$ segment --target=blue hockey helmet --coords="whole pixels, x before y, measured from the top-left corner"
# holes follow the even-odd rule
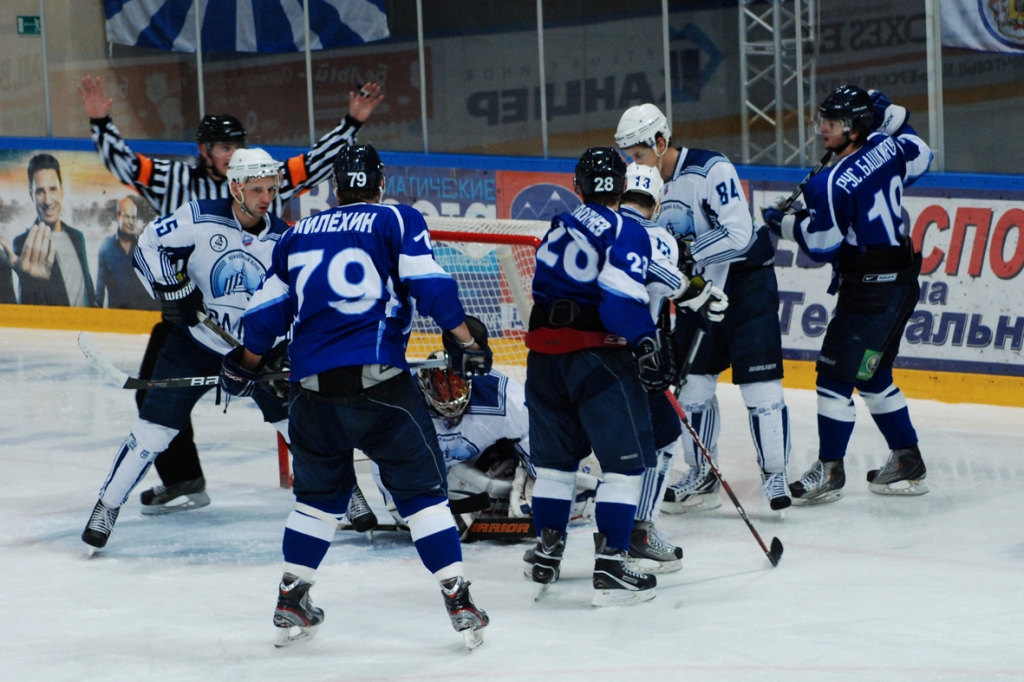
[[[576,191],[585,198],[598,194],[609,194],[618,197],[624,192],[627,165],[621,155],[614,149],[607,147],[592,147],[585,151],[579,160],[575,168],[574,185]]]

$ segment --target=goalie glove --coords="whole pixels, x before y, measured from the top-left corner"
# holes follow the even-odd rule
[[[244,347],[240,346],[233,349],[223,358],[219,381],[222,389],[230,395],[238,397],[249,397],[256,391],[260,382],[260,375],[256,372],[245,369],[240,365],[244,351]]]
[[[655,336],[642,338],[631,351],[637,364],[640,381],[647,392],[656,392],[665,390],[675,381],[676,367],[671,337],[661,330],[657,330]]]
[[[871,129],[894,137],[908,121],[909,113],[905,107],[893,104],[884,94],[876,90],[868,90],[873,103],[873,116]]]
[[[680,299],[674,299],[681,312],[699,318],[698,324],[706,329],[708,322],[721,322],[728,307],[728,297],[720,288],[713,286],[711,281],[706,282],[700,277],[696,277],[691,280],[691,285]]]
[[[442,343],[447,356],[449,368],[461,378],[465,379],[476,375],[489,374],[493,363],[493,355],[488,345],[488,332],[486,327],[479,319],[467,315],[464,321],[473,339],[470,343],[463,345],[448,329],[442,333]],[[474,343],[479,347],[476,351],[468,349]]]
[[[206,311],[203,301],[203,293],[188,276],[178,275],[183,278],[177,283],[169,285],[154,283],[152,287],[160,298],[163,317],[169,322],[182,324],[191,327],[199,325],[197,313]]]

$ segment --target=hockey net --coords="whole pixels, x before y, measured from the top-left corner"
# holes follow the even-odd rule
[[[439,265],[458,282],[460,298],[467,313],[481,320],[489,330],[489,344],[494,355],[494,368],[521,382],[525,380],[526,350],[523,341],[532,304],[532,284],[536,249],[550,224],[542,221],[501,220],[428,217],[434,256]],[[410,361],[426,359],[431,353],[442,349],[440,330],[432,320],[415,315],[407,356]]]

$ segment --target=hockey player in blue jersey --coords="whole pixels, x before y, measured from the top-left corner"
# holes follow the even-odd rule
[[[453,627],[464,634],[469,648],[480,644],[489,617],[473,604],[463,572],[460,541],[448,503],[444,461],[423,396],[413,379],[405,355],[414,308],[436,320],[452,367],[463,376],[489,372],[491,361],[485,326],[464,314],[455,281],[434,261],[428,229],[420,213],[408,206],[379,204],[385,189],[384,168],[373,146],[351,146],[340,151],[334,162],[337,207],[299,221],[278,243],[267,278],[253,297],[244,318],[245,345],[225,357],[221,383],[233,395],[248,394],[258,383],[262,357],[272,349],[275,338],[291,330],[290,355],[292,391],[289,417],[296,506],[286,522],[283,541],[284,567],[274,619],[278,647],[315,633],[325,614],[310,602],[309,589],[349,503],[355,480],[352,448],[358,448],[380,467],[381,477],[406,522],[421,560],[439,582]]]
[[[657,168],[632,163],[627,167],[625,189],[619,210],[622,215],[632,218],[643,226],[651,242],[652,256],[647,272],[646,285],[650,298],[649,309],[654,320],[664,319],[662,312],[670,299],[677,301],[680,311],[698,314],[707,305],[706,317],[709,321],[720,322],[729,301],[720,289],[702,281],[693,286],[678,267],[679,247],[674,237],[663,227],[651,220],[660,209],[663,181]],[[650,573],[671,572],[682,568],[682,549],[669,542],[660,535],[655,526],[665,490],[666,477],[679,450],[682,430],[679,419],[664,391],[647,393],[652,417],[657,465],[645,469],[630,546],[629,554],[636,567]]]
[[[846,478],[843,463],[857,412],[851,396],[855,388],[862,397],[891,451],[888,461],[879,469],[867,472],[870,491],[888,495],[918,495],[926,493],[925,468],[904,396],[893,382],[892,369],[904,330],[918,300],[921,256],[915,253],[902,216],[902,190],[927,171],[933,156],[930,149],[908,124],[909,114],[904,107],[892,104],[883,94],[841,85],[821,103],[817,117],[824,147],[835,155],[834,164],[809,179],[803,191],[806,208],[784,213],[774,206],[761,211],[769,227],[784,238],[796,242],[814,261],[832,263],[834,271],[830,293],[839,293],[835,313],[828,326],[816,365],[818,404],[819,458],[791,488],[795,501],[803,503],[831,502],[840,498]]]
[[[530,420],[531,455],[538,474],[531,501],[538,538],[532,575],[540,593],[558,579],[573,498],[578,463],[593,451],[604,473],[595,504],[594,605],[629,604],[655,597],[656,577],[631,570],[626,561],[644,466],[654,466],[654,442],[646,390],[664,390],[674,379],[674,358],[666,336],[657,330],[648,309],[649,296],[644,284],[652,252],[647,234],[637,222],[616,212],[624,186],[626,164],[614,149],[590,148],[582,155],[575,169],[574,186],[585,202],[572,212],[556,216],[537,252],[533,289],[534,305],[529,322],[526,397]]]
[[[783,510],[792,504],[786,484],[786,466],[791,448],[788,412],[782,388],[783,366],[778,288],[774,267],[774,251],[767,230],[755,230],[741,183],[734,166],[720,152],[672,146],[669,122],[654,104],[643,104],[624,111],[616,132],[616,142],[636,163],[658,168],[665,183],[658,223],[688,243],[691,273],[723,289],[730,302],[721,322],[710,326],[679,397],[691,423],[715,460],[720,423],[716,391],[718,376],[731,366],[733,383],[739,386],[748,414],[748,421],[762,479],[762,490],[773,510]],[[685,478],[667,489],[662,509],[676,514],[720,507],[719,482],[691,439],[682,439],[689,471]],[[698,325],[679,324],[680,340],[675,346],[681,352],[688,348]]]
[[[135,253],[135,266],[160,299],[165,320],[176,323],[160,353],[152,377],[156,379],[218,374],[223,356],[232,347],[198,319],[201,311],[235,338],[242,338],[241,316],[269,267],[274,246],[287,229],[287,224],[269,212],[279,187],[279,164],[263,149],[242,149],[235,152],[227,171],[233,198],[191,202],[150,224],[141,235]],[[93,547],[105,547],[119,512],[134,487],[142,480],[154,460],[188,421],[193,407],[212,386],[153,390],[148,391],[128,438],[118,452],[81,539]],[[266,419],[287,439],[287,402],[263,386],[251,394]],[[209,501],[188,496],[186,504],[200,505]]]

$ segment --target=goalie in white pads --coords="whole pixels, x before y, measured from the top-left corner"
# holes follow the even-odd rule
[[[616,142],[636,163],[657,168],[665,183],[658,223],[689,243],[692,273],[720,287],[730,299],[722,320],[708,329],[679,398],[692,424],[715,460],[720,426],[716,391],[718,376],[731,366],[733,383],[738,385],[748,412],[749,425],[761,473],[762,490],[774,510],[783,510],[791,504],[785,470],[791,448],[788,410],[784,400],[782,384],[783,371],[778,287],[774,267],[774,251],[767,230],[755,230],[741,183],[734,166],[720,152],[671,146],[671,130],[663,113],[650,103],[632,107],[622,114],[616,133]],[[690,438],[682,441],[690,471],[682,481],[667,488],[663,509],[672,514],[720,507],[720,483]],[[698,325],[680,325],[676,346],[680,352],[689,347]]]
[[[237,149],[228,168],[232,198],[192,202],[149,224],[140,238],[135,254],[135,266],[160,299],[165,319],[176,323],[161,351],[152,376],[156,379],[213,375],[219,373],[222,357],[232,346],[198,320],[200,311],[236,338],[242,338],[241,314],[264,277],[275,245],[289,226],[269,212],[279,187],[279,164],[262,149]],[[103,548],[107,543],[120,509],[157,457],[188,421],[194,405],[213,385],[148,391],[130,435],[118,451],[81,539],[93,548]],[[286,400],[262,384],[252,395],[267,420],[288,440]],[[199,491],[206,500],[185,496],[185,505],[209,503],[204,491]]]

